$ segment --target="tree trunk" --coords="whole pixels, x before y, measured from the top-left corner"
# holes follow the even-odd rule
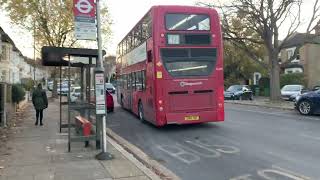
[[[54,79],[53,84],[52,94],[52,98],[57,98],[58,97],[57,90],[57,82],[58,84],[57,80],[57,76],[58,72],[57,68],[55,68],[53,69],[52,78]]]
[[[277,53],[270,53],[269,60],[269,62],[271,62],[270,80],[270,99],[271,101],[275,101],[280,100],[280,66],[278,62],[278,57]]]

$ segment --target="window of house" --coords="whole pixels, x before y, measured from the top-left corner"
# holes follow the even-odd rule
[[[288,61],[289,59],[290,61],[290,58],[294,55],[294,51],[292,50],[287,50]]]
[[[7,49],[5,45],[2,45],[2,58],[0,60],[3,59],[4,60],[8,60],[8,54]]]

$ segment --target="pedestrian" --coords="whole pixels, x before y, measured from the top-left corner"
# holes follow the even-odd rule
[[[43,124],[42,119],[43,121],[43,110],[47,108],[48,106],[48,102],[46,92],[42,89],[42,85],[43,84],[39,83],[36,89],[33,91],[32,96],[32,102],[36,111],[36,120],[35,125],[37,126],[40,118],[40,126],[44,125]]]

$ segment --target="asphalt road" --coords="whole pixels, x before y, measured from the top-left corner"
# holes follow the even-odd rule
[[[261,108],[247,106],[226,104],[226,118],[225,122],[201,124],[197,125],[172,125],[160,128],[157,128],[149,124],[141,123],[134,115],[118,107],[108,118],[108,126],[115,132],[142,150],[150,156],[171,170],[183,179],[190,180],[245,180],[286,179],[290,180],[313,179],[320,179],[320,116],[313,116],[309,117],[301,116],[295,112]]]

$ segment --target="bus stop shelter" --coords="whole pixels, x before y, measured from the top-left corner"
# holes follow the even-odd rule
[[[88,146],[90,141],[96,141],[96,147],[100,149],[100,130],[101,126],[99,121],[95,121],[96,117],[94,99],[94,89],[93,82],[94,72],[93,70],[96,66],[96,60],[98,57],[98,49],[69,48],[46,46],[43,47],[41,52],[42,56],[42,64],[45,66],[50,66],[59,69],[60,78],[59,89],[60,94],[59,113],[59,131],[62,132],[62,129],[67,129],[68,135],[68,151],[71,152],[71,142],[85,142],[86,146]],[[73,80],[74,70],[78,71],[80,75],[79,81],[80,89],[80,94],[78,98],[75,102],[71,102],[72,78]],[[89,133],[82,133],[84,126],[78,123],[77,119],[87,123],[90,128]],[[66,97],[62,95],[62,90],[63,82],[67,82],[67,90]],[[68,77],[62,82],[62,74]],[[67,118],[62,116],[67,109]]]

